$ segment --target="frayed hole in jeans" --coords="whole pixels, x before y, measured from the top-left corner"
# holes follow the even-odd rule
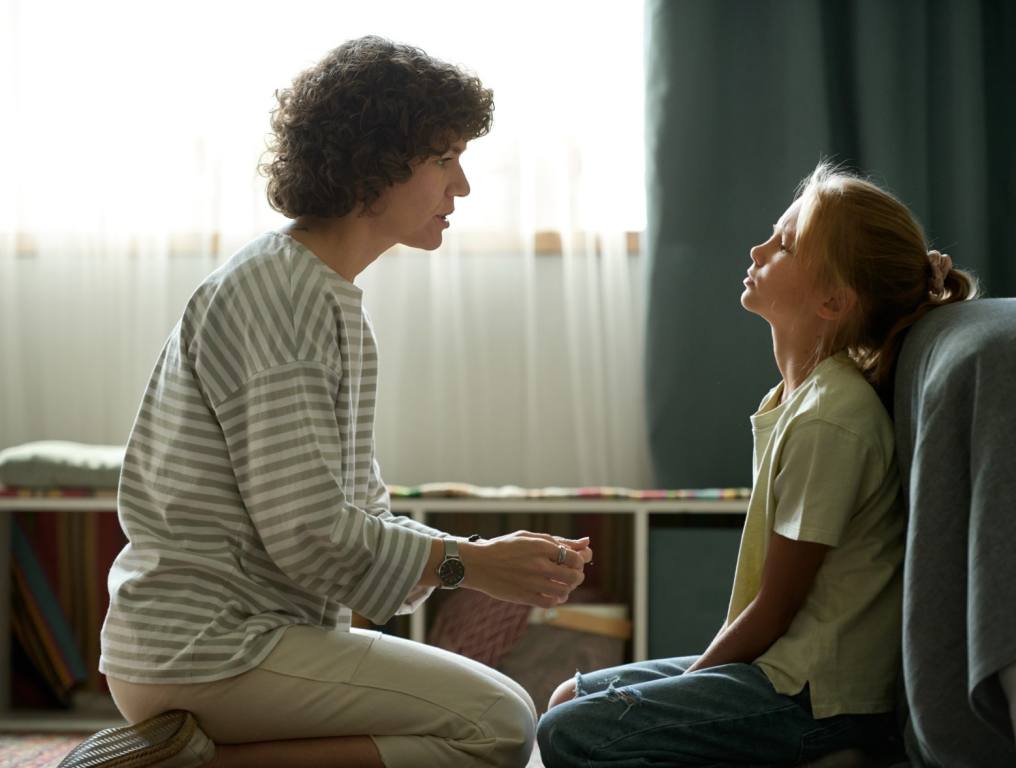
[[[622,720],[635,705],[641,703],[642,697],[640,692],[632,688],[616,688],[615,683],[619,680],[618,676],[609,681],[606,696],[609,701],[619,701],[628,705],[618,718],[618,720]]]
[[[574,677],[575,699],[576,697],[588,695],[582,684],[582,679],[580,670],[576,670]]]

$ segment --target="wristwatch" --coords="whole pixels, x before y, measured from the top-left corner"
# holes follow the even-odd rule
[[[465,577],[465,568],[459,553],[459,543],[457,539],[450,537],[443,538],[444,556],[436,570],[441,589],[458,589]],[[481,539],[479,535],[475,534],[467,538],[471,542]]]

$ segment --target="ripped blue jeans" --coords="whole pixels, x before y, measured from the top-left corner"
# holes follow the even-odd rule
[[[717,768],[724,766],[793,766],[841,749],[854,748],[882,751],[893,733],[894,719],[891,713],[876,715],[841,715],[820,719],[813,719],[807,687],[794,697],[778,693],[761,670],[752,664],[728,664],[683,675],[697,657],[693,656],[640,662],[576,676],[577,698],[554,707],[540,720],[537,736],[545,768],[643,768],[650,766]]]

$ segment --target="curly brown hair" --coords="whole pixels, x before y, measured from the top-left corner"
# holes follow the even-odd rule
[[[368,213],[386,188],[411,178],[413,161],[444,153],[455,140],[469,141],[489,133],[493,111],[493,94],[476,76],[433,58],[420,49],[375,36],[367,36],[345,42],[326,55],[319,63],[296,76],[291,86],[275,92],[278,103],[271,116],[272,137],[268,142],[267,160],[259,164],[259,172],[268,178],[267,195],[270,206],[291,219],[299,216],[342,217],[361,206]]]

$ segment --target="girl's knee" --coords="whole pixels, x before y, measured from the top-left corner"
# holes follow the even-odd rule
[[[570,678],[560,684],[551,695],[548,704],[548,710],[553,708],[564,702],[572,700],[576,697],[577,689],[577,684],[575,678]]]
[[[581,734],[583,730],[577,707],[565,701],[547,711],[540,720],[537,727],[537,740],[544,765],[548,768],[567,768],[584,764],[585,760],[583,745],[586,741]]]

